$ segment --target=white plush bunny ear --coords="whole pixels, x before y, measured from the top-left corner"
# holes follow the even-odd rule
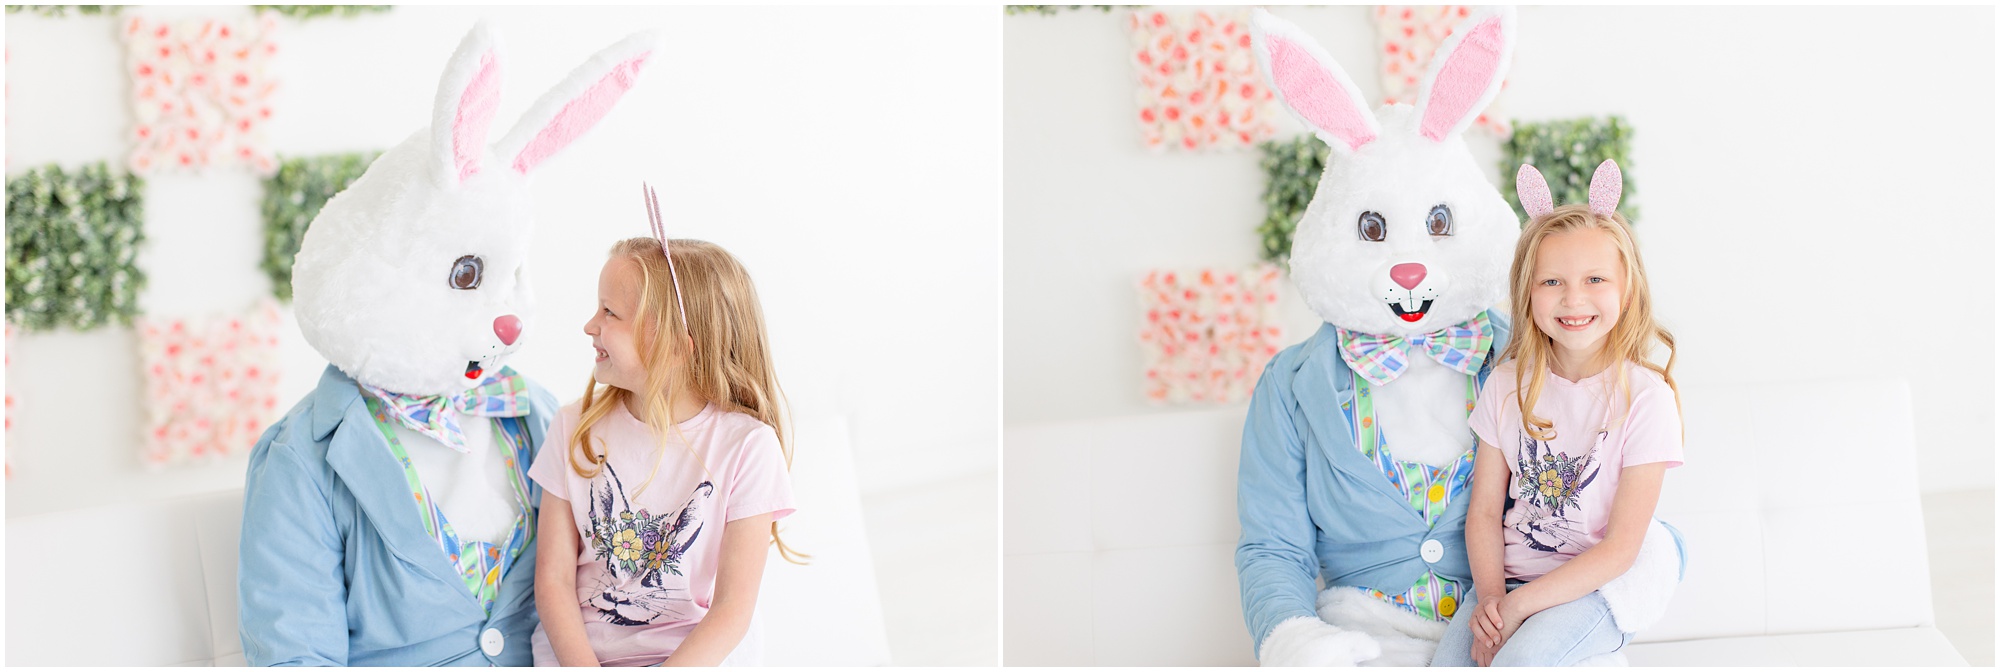
[[[1531,218],[1547,214],[1553,210],[1553,202],[1551,193],[1543,175],[1531,165],[1522,164],[1517,171],[1516,185],[1518,198],[1524,210]]]
[[[606,115],[633,86],[660,43],[660,34],[654,30],[631,35],[598,53],[571,72],[530,107],[494,150],[510,169],[525,175],[585,133]]]
[[[499,104],[501,78],[500,43],[497,33],[483,22],[474,27],[463,39],[449,61],[441,78],[433,109],[431,148],[436,174],[446,186],[456,186],[477,173],[483,160],[492,117]]]
[[[1435,53],[1429,72],[1421,81],[1415,107],[1420,118],[1419,133],[1428,139],[1440,142],[1465,130],[1497,95],[1509,65],[1517,36],[1516,14],[1512,6],[1494,9],[1482,9],[1460,24]]]
[[[1295,25],[1259,8],[1252,11],[1251,28],[1254,53],[1280,99],[1297,116],[1316,131],[1316,135],[1338,151],[1353,152],[1379,136],[1380,126],[1351,79],[1319,44]]]
[[[1614,161],[1607,159],[1598,166],[1594,173],[1589,186],[1590,210],[1601,215],[1611,215],[1616,211],[1622,196],[1622,173]]]

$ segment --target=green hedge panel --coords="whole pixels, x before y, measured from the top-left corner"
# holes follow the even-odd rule
[[[1267,211],[1265,219],[1257,226],[1263,260],[1286,266],[1297,221],[1313,197],[1330,151],[1328,145],[1309,133],[1287,141],[1268,141],[1260,144],[1260,165],[1267,178],[1263,201]]]
[[[143,178],[110,171],[104,162],[87,165],[73,174],[53,165],[34,168],[7,182],[7,214],[6,307],[8,320],[26,331],[42,331],[63,327],[87,331],[116,321],[127,326],[138,312],[137,299],[148,278],[135,264],[138,246],[144,243]]]

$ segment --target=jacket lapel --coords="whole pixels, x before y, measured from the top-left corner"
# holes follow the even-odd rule
[[[451,582],[475,610],[481,608],[441,549],[436,539],[426,532],[403,470],[374,422],[356,382],[330,365],[317,390],[314,436],[323,440],[331,433],[326,460],[353,495],[379,535],[395,555],[439,581]]]
[[[1312,431],[1311,447],[1321,453],[1333,468],[1360,482],[1368,483],[1383,496],[1396,501],[1404,499],[1373,462],[1364,457],[1355,444],[1353,430],[1340,406],[1351,403],[1355,395],[1351,371],[1337,351],[1338,346],[1333,325],[1323,323],[1306,348],[1309,354],[1293,381],[1294,391],[1301,412]],[[1421,522],[1421,516],[1410,506],[1395,507],[1414,520]]]

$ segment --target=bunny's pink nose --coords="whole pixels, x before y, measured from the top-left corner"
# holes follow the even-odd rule
[[[1392,267],[1390,273],[1392,280],[1405,289],[1413,289],[1419,285],[1427,275],[1426,269],[1422,264],[1414,263],[1402,263]]]
[[[521,321],[515,315],[504,315],[494,320],[494,331],[504,344],[511,345],[516,341],[522,329]]]

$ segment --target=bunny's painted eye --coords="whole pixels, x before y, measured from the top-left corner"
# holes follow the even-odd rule
[[[1361,240],[1375,242],[1380,242],[1386,239],[1386,224],[1384,219],[1377,213],[1371,211],[1360,214],[1357,224],[1358,232]]]
[[[1428,233],[1433,236],[1449,236],[1453,234],[1453,227],[1450,209],[1447,205],[1440,204],[1431,209],[1426,224]]]
[[[457,259],[451,271],[449,282],[453,288],[464,290],[476,289],[481,281],[483,270],[483,261],[478,256],[466,255]]]

